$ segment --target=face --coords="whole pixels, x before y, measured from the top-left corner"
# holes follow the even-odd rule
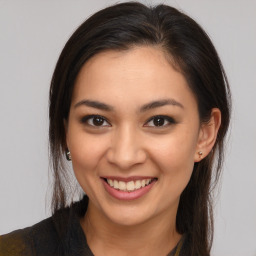
[[[197,159],[197,150],[200,133],[200,124],[196,100],[183,75],[174,69],[167,60],[160,49],[151,47],[139,47],[124,51],[109,51],[98,54],[89,60],[82,68],[77,78],[72,97],[69,117],[66,123],[66,135],[67,145],[71,154],[73,167],[76,178],[89,198],[89,209],[116,224],[127,225],[135,225],[153,219],[176,216],[180,196],[190,179],[194,163]]]

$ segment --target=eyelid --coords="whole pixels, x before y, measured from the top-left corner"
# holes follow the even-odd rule
[[[177,123],[174,118],[171,117],[166,115],[156,115],[151,117],[150,117],[143,126],[146,127],[163,128]],[[80,120],[81,123],[84,124],[85,124],[91,127],[97,128],[110,127],[111,125],[107,118],[103,117],[105,116],[94,114],[90,114],[92,115],[87,115],[82,117]],[[103,119],[104,122],[103,123],[105,122],[109,125],[99,125],[99,126],[87,123],[89,122],[87,121],[94,118],[98,118],[96,117]],[[168,122],[169,123],[159,126],[153,125],[149,125],[147,124],[155,119],[156,118],[163,118],[164,120]]]
[[[154,116],[148,119],[145,124],[144,126],[149,127],[162,128],[168,126],[172,124],[176,124],[177,123],[174,118],[170,117],[171,116],[161,115],[157,115],[155,116]],[[162,118],[168,121],[169,122],[166,126],[166,124],[162,126],[151,126],[147,125],[149,122],[154,120],[156,118]]]
[[[80,121],[83,124],[85,124],[89,126],[99,128],[103,127],[107,127],[111,126],[110,121],[109,123],[108,119],[103,116],[95,114],[91,114],[93,115],[88,115],[81,118]],[[88,124],[88,120],[95,118],[97,118],[97,117],[101,118],[105,121],[103,122],[107,122],[108,124],[109,125],[104,125],[98,126],[90,124]]]

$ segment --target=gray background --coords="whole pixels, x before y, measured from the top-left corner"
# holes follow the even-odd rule
[[[53,70],[59,54],[66,41],[77,26],[89,15],[102,8],[117,1],[103,0],[99,1],[87,0],[54,0],[30,0],[0,0],[0,142],[1,167],[0,172],[0,234],[34,224],[49,215],[48,205],[49,201],[48,172],[48,145],[47,138],[48,122],[47,117],[49,84]],[[214,0],[181,0],[173,1],[162,1],[183,10],[195,19],[203,26],[213,40],[225,67],[232,88],[234,104],[232,126],[219,196],[216,201],[215,214],[215,235],[212,256],[256,256],[256,110],[256,64],[256,1]],[[155,4],[159,1],[146,1]]]

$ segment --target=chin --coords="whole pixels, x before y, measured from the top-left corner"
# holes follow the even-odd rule
[[[140,225],[144,223],[149,219],[148,216],[139,216],[135,214],[131,213],[132,214],[121,214],[113,216],[109,216],[109,218],[111,221],[113,223],[119,226],[129,227],[136,226]]]
[[[140,225],[154,218],[155,214],[156,213],[152,210],[152,206],[149,208],[142,205],[139,205],[129,204],[129,202],[125,202],[127,203],[123,205],[113,205],[108,207],[104,209],[104,208],[101,209],[103,214],[109,221],[116,225],[124,226],[124,227]]]

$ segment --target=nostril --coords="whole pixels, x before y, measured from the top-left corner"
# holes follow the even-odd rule
[[[144,163],[146,161],[147,157],[146,151],[145,153],[144,150],[138,149],[140,150],[136,150],[136,148],[131,149],[127,148],[112,148],[110,149],[109,149],[106,156],[109,163],[113,164],[124,170],[127,169],[131,168],[131,166]]]

